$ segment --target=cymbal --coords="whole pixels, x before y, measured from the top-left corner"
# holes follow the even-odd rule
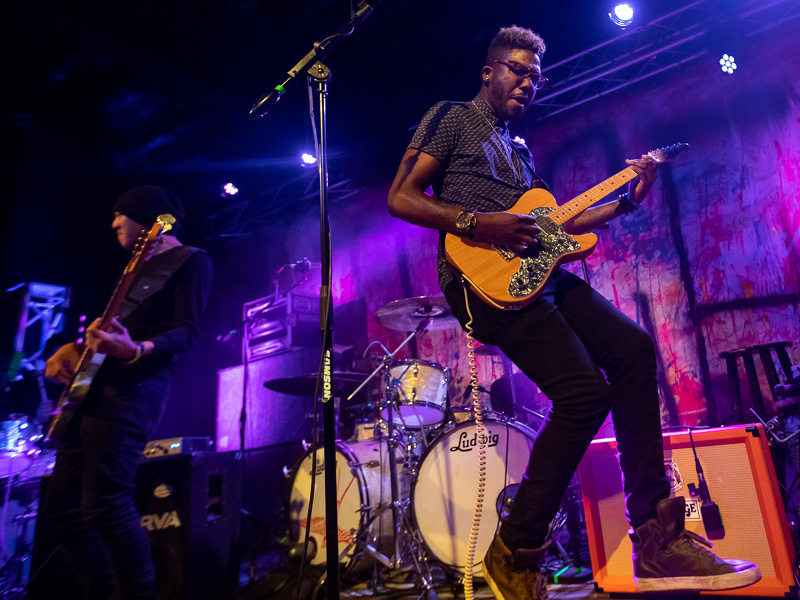
[[[485,344],[476,348],[473,352],[477,355],[484,356],[506,356],[497,346]]]
[[[423,329],[429,331],[445,330],[461,326],[458,321],[453,315],[451,310],[444,297],[434,297],[420,296],[393,301],[379,309],[376,313],[377,320],[383,326],[393,330],[410,332],[427,323]]]
[[[285,394],[307,397],[313,397],[316,389],[317,373],[312,374],[272,379],[265,382],[264,386],[270,390]],[[344,397],[349,396],[369,375],[365,373],[343,372],[333,371],[332,376],[333,392],[334,396]],[[362,391],[368,390],[369,386],[365,386]]]

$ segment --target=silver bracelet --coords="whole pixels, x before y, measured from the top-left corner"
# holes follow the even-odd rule
[[[145,346],[144,342],[140,342],[136,347],[136,351],[134,357],[127,361],[127,364],[132,364],[139,360],[143,355],[145,350]]]

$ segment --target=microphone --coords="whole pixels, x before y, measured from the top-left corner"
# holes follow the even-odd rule
[[[473,388],[479,392],[492,396],[491,392],[484,387],[479,385],[473,387],[472,384],[468,384],[466,387],[462,396],[462,399],[467,399],[471,395]]]
[[[292,79],[291,77],[282,84],[277,85],[274,89],[261,97],[256,102],[251,108],[249,112],[250,116],[254,118],[259,118],[265,116],[271,108],[275,106],[283,94],[286,90],[285,86]]]
[[[356,7],[349,22],[338,34],[331,36],[322,42],[316,42],[310,52],[288,72],[289,76],[283,83],[278,85],[272,90],[258,99],[248,112],[253,119],[263,117],[275,105],[286,90],[286,86],[302,71],[306,70],[309,65],[313,67],[317,59],[324,60],[329,49],[335,42],[352,34],[356,24],[366,19],[371,13],[377,1],[370,5],[366,0],[362,0]]]
[[[700,510],[701,516],[708,539],[713,540],[725,538],[725,531],[723,519],[718,505],[712,500],[702,467],[697,455],[693,439],[691,426],[688,430],[696,467],[698,478],[698,484],[696,487],[692,482],[688,486],[691,496],[699,496],[701,503]]]

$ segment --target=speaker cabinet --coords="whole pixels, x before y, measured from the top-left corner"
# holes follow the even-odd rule
[[[136,477],[136,502],[142,521],[150,536],[157,579],[159,600],[233,600],[236,596],[240,566],[240,551],[241,463],[234,452],[200,452],[148,460],[140,465]]]
[[[319,351],[315,349],[297,349],[247,363],[247,415],[245,434],[245,449],[257,448],[310,438],[313,403],[312,399],[268,390],[263,384],[269,380],[309,374],[317,370],[319,359]],[[245,381],[243,364],[218,371],[216,435],[216,449],[221,450],[240,450],[240,421]]]
[[[719,505],[724,525],[724,537],[714,540],[713,551],[723,558],[746,559],[758,565],[762,573],[762,580],[749,587],[702,594],[756,597],[784,597],[792,592],[794,581],[792,566],[794,551],[773,464],[762,425],[739,426],[691,431],[696,451],[713,501]],[[627,534],[629,526],[625,518],[621,476],[615,439],[603,439],[592,442],[579,468],[594,579],[598,590],[607,593],[636,593],[631,556],[632,544]],[[671,496],[684,496],[687,501],[686,528],[708,538],[700,514],[700,501],[690,495],[689,484],[699,485],[689,433],[683,431],[664,434],[665,467],[672,486]]]

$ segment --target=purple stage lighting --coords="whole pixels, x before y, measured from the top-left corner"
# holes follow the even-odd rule
[[[634,16],[634,10],[629,4],[624,3],[615,5],[611,12],[607,13],[609,17],[614,24],[622,28],[629,26],[633,22]]]
[[[304,166],[310,166],[314,165],[318,161],[316,157],[312,155],[304,152],[301,156],[302,164]]]

